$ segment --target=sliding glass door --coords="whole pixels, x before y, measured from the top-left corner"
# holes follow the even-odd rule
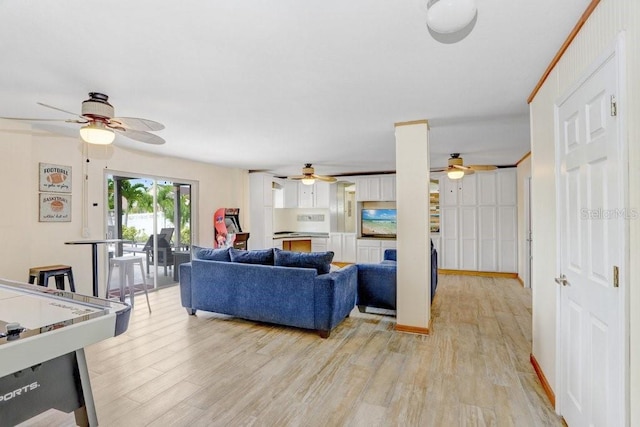
[[[144,265],[144,279],[139,271],[134,272],[136,284],[146,282],[147,288],[156,288],[175,284],[178,280],[177,264],[187,262],[191,240],[191,184],[178,182],[163,178],[135,176],[113,173],[106,175],[107,195],[109,211],[107,217],[107,237],[125,239],[123,243],[111,246],[109,256],[136,256],[141,258]]]

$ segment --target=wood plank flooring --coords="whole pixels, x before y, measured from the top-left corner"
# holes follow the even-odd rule
[[[99,420],[102,426],[512,426],[563,426],[549,403],[529,361],[531,342],[531,294],[515,280],[446,275],[441,277],[433,309],[432,333],[428,336],[394,332],[395,318],[354,312],[325,341],[312,331],[256,323],[205,312],[190,317],[179,303],[179,287],[163,289],[150,295],[153,314],[148,314],[143,296],[139,298],[126,334],[87,348],[87,355]],[[75,425],[73,415],[50,411],[23,424],[30,426],[58,426]]]

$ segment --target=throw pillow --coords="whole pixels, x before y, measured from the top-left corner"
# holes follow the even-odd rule
[[[230,262],[231,260],[229,252],[229,248],[219,249],[213,248],[209,248],[201,247],[193,245],[191,251],[193,260],[194,259],[220,261]]]
[[[275,250],[275,265],[278,266],[289,267],[312,268],[316,269],[319,274],[325,274],[330,272],[330,267],[334,254],[332,251],[324,252],[310,252],[312,253],[287,251],[276,248]]]
[[[252,264],[270,265],[274,265],[274,258],[273,249],[255,250],[241,250],[230,248],[229,251],[230,257],[232,262]]]

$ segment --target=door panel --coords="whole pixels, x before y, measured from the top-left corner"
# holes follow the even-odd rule
[[[560,289],[560,396],[559,403],[560,411],[569,426],[620,426],[624,387],[620,364],[624,347],[621,334],[620,297],[619,289],[613,286],[613,266],[622,266],[623,218],[618,214],[622,204],[622,165],[616,118],[610,115],[610,98],[616,90],[616,62],[611,57],[558,107],[558,141],[559,241],[560,268],[558,282],[563,285]]]

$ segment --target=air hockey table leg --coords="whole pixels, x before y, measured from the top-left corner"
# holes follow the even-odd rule
[[[97,415],[91,387],[84,349],[76,350],[76,354],[78,369],[82,386],[85,406],[77,409],[74,412],[77,425],[82,426],[98,426]]]

